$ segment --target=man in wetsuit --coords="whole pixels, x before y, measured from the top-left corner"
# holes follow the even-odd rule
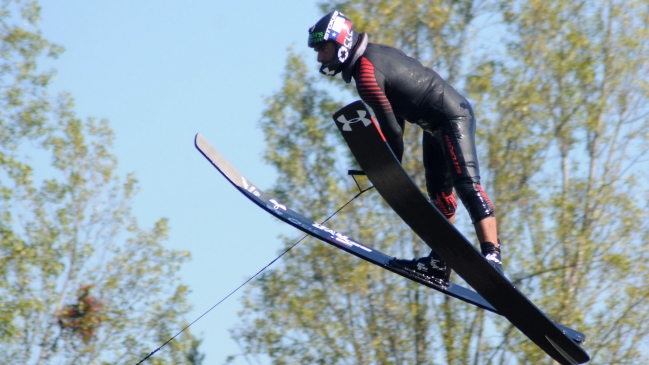
[[[328,76],[334,76],[341,72],[345,82],[349,83],[353,77],[360,96],[373,110],[390,147],[400,161],[403,153],[403,131],[406,121],[419,125],[423,130],[423,156],[426,182],[429,198],[450,221],[454,222],[457,204],[453,192],[454,188],[470,215],[484,256],[495,267],[502,272],[501,251],[493,205],[481,187],[479,169],[474,137],[475,131],[475,119],[470,103],[433,71],[395,48],[369,43],[367,34],[354,32],[352,21],[337,10],[322,17],[309,31],[308,46],[316,50],[321,73]],[[393,263],[422,275],[447,282],[450,270],[442,258],[432,252],[429,256],[410,260],[395,259]]]

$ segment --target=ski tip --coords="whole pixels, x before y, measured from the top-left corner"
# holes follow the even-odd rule
[[[207,141],[205,137],[200,133],[196,133],[195,137],[194,138],[194,145],[199,149],[201,149],[201,145],[206,143],[205,142]]]
[[[547,340],[561,355],[565,360],[568,364],[575,365],[582,364],[589,361],[589,359],[588,359],[584,361],[578,361],[568,354],[568,352],[563,349],[557,344],[553,341],[547,336],[545,336]]]

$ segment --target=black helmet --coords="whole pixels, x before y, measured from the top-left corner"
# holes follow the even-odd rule
[[[333,11],[323,17],[313,26],[309,30],[309,35],[308,46],[313,48],[327,41],[332,41],[336,44],[337,57],[330,63],[326,66],[321,66],[320,71],[321,73],[329,76],[333,76],[342,71],[343,65],[349,58],[350,52],[357,37],[354,33],[352,21],[341,13],[337,11]]]

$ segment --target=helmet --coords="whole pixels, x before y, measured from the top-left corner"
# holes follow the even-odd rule
[[[335,43],[337,57],[330,63],[326,66],[321,66],[320,71],[321,73],[329,76],[333,76],[342,71],[343,65],[350,55],[350,52],[357,37],[354,33],[352,21],[341,13],[337,11],[333,11],[323,17],[313,26],[309,30],[308,46],[313,48],[325,42],[332,41]]]

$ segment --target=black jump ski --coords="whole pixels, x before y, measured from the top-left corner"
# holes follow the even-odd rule
[[[559,325],[552,321],[513,285],[510,281],[487,262],[482,255],[429,201],[402,167],[387,143],[370,109],[360,100],[343,108],[334,114],[333,118],[361,168],[387,203],[421,239],[447,261],[451,268],[496,309],[498,313],[505,317],[524,334],[555,360],[564,365],[582,364],[590,360],[589,356],[579,344],[584,340],[583,334]]]
[[[195,140],[195,146],[230,183],[249,199],[263,209],[283,221],[308,234],[371,263],[443,293],[489,311],[497,313],[496,309],[478,294],[470,289],[451,283],[447,286],[417,276],[389,265],[389,261],[393,258],[358,242],[321,224],[315,222],[286,207],[275,199],[269,197],[244,177],[201,135],[197,134]]]

